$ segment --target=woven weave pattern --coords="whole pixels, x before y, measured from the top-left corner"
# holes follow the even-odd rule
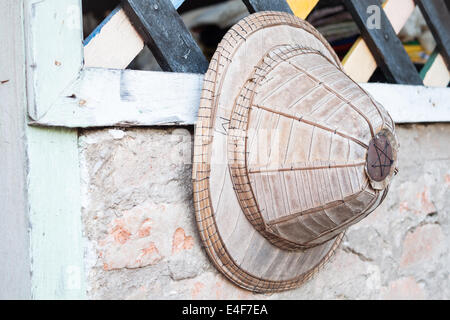
[[[240,93],[233,111],[228,138],[228,159],[236,192],[244,212],[255,227],[272,243],[288,250],[309,247],[331,239],[348,225],[357,221],[372,211],[377,205],[377,199],[382,196],[371,188],[364,171],[366,151],[375,126],[377,132],[384,123],[381,108],[376,104],[335,66],[318,52],[307,48],[288,46],[282,46],[270,51],[255,68]]]
[[[338,59],[321,35],[307,23],[291,15],[275,12],[262,12],[243,19],[226,34],[213,57],[205,78],[195,135],[193,173],[194,199],[198,228],[208,254],[215,266],[237,285],[252,291],[265,292],[281,291],[297,287],[316,273],[329,259],[341,241],[345,228],[363,218],[377,207],[387,192],[373,189],[365,173],[366,153],[370,140],[381,130],[394,131],[393,123],[386,111],[343,73]],[[286,33],[288,44],[274,38],[275,31],[262,32],[271,27]],[[259,55],[258,61],[246,61]],[[248,57],[245,50],[252,50]]]

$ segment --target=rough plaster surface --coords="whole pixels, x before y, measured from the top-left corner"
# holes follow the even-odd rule
[[[251,294],[232,285],[212,267],[201,247],[195,224],[191,193],[191,159],[192,132],[187,129],[108,129],[83,131],[80,137],[80,149],[83,177],[83,219],[86,242],[86,261],[88,296],[93,299],[335,299],[450,299],[450,221],[449,217],[450,193],[450,125],[445,124],[397,126],[400,143],[399,175],[395,178],[386,201],[367,218],[349,229],[343,243],[332,261],[312,280],[299,289],[272,295]]]

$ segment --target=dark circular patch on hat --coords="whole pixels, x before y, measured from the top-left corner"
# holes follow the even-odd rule
[[[392,147],[389,141],[386,136],[382,134],[378,134],[370,141],[369,146],[367,160],[367,170],[369,177],[373,180],[378,182],[382,181],[390,174],[392,166],[394,162],[393,157]]]

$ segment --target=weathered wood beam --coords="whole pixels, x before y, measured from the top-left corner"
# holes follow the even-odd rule
[[[450,89],[446,88],[434,88],[422,86],[408,85],[401,85],[378,83],[364,83],[360,86],[364,89],[386,108],[396,123],[412,123],[435,122],[450,122],[450,105],[448,102],[450,98]]]
[[[38,119],[47,111],[53,101],[57,98],[59,94],[77,75],[82,67],[82,56],[83,52],[79,42],[82,35],[79,0],[60,1],[54,0],[47,1],[25,0],[24,8],[25,22],[27,30],[26,35],[26,45],[27,63],[26,67],[27,79],[28,113],[32,119]],[[59,23],[60,19],[66,23],[60,29],[56,29],[55,23]],[[54,17],[56,13],[63,15]]]
[[[27,141],[26,164],[22,163],[27,170],[26,185],[28,200],[29,231],[31,263],[31,290],[33,299],[82,299],[86,297],[81,218],[80,179],[78,152],[78,131],[73,129],[38,128],[28,126],[22,138]],[[81,0],[26,0],[17,2],[24,8],[24,18],[18,29],[24,33],[26,44],[26,65],[28,110],[31,117],[37,119],[45,115],[60,97],[60,93],[76,79],[82,66],[82,33]],[[14,59],[10,63],[21,63]]]
[[[288,3],[284,0],[243,0],[243,1],[247,7],[250,13],[252,13],[260,11],[278,11],[287,12],[292,14],[293,13]]]
[[[382,8],[379,0],[343,0],[345,5],[351,13],[354,19],[361,31],[362,36],[367,44],[380,68],[389,82],[401,84],[422,84],[422,81],[417,71],[403,47],[387,17]],[[372,28],[366,23],[372,14],[367,10],[369,6],[376,6],[379,8],[380,28]]]
[[[203,76],[199,74],[160,72],[90,68],[85,68],[73,85],[63,91],[60,97],[54,104],[53,110],[33,124],[53,126],[79,127],[126,126],[185,124],[194,124],[196,120],[196,115],[199,102]]]
[[[361,82],[368,82],[370,78],[377,68],[377,63],[365,41],[360,36],[344,58],[342,63],[346,72],[354,81]],[[414,11],[415,5],[414,0],[387,0],[383,5],[383,9],[395,32],[398,34]]]
[[[126,68],[136,56],[140,53],[144,46],[144,41],[132,25],[128,17],[120,4],[84,41],[84,62],[86,67],[96,67],[120,69]],[[319,0],[288,0],[287,2],[296,16],[305,19],[313,9]],[[171,0],[173,6],[177,9],[185,0]]]
[[[149,47],[163,71],[202,73],[206,72],[209,63],[181,19],[175,8],[169,0],[122,0],[123,8],[138,32]]]
[[[96,29],[84,40],[84,61],[86,67],[97,67],[123,69],[127,67],[131,62],[141,51],[144,47],[144,41],[132,25],[128,17],[120,4]],[[185,0],[171,0],[174,8],[178,9]]]
[[[415,0],[420,9],[436,41],[437,45],[439,51],[443,57],[448,69],[450,70],[450,14],[448,9],[446,5],[443,0]]]
[[[42,118],[31,124],[43,126],[82,127],[129,126],[178,125],[191,125],[196,123],[197,113],[202,86],[203,75],[197,74],[176,73],[124,70],[112,70],[96,68],[86,68],[74,84],[65,90],[49,112]],[[421,86],[414,86],[383,84],[362,84],[364,88],[385,106],[397,123],[432,122],[443,122],[450,121],[450,90],[443,88],[429,88]]]
[[[27,165],[26,112],[26,90],[23,22],[23,2],[15,0],[1,1],[0,10],[0,41],[2,48],[0,52],[0,189],[0,292],[0,300],[8,300],[13,299],[26,300],[31,298],[31,269],[28,204],[27,187],[27,177],[28,169]]]
[[[84,63],[85,67],[97,67],[122,69],[127,67],[131,62],[141,51],[144,47],[144,41],[131,24],[128,17],[120,5],[91,33],[91,34],[84,42]]]

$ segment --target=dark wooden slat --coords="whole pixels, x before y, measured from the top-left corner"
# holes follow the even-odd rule
[[[423,83],[414,65],[411,61],[402,44],[398,38],[383,9],[381,7],[380,0],[342,0],[352,15],[359,28],[364,39],[374,57],[378,65],[384,74],[388,82],[402,84],[408,84],[421,85]],[[380,9],[380,24],[381,28],[377,28],[369,29],[366,23],[369,17],[372,13],[367,13],[368,6],[377,5]]]
[[[124,9],[130,20],[151,50],[160,66],[165,71],[197,73],[205,73],[208,67],[208,62],[201,50],[184,24],[173,5],[169,0],[123,0],[122,3]]]
[[[450,14],[448,8],[443,0],[416,0],[415,2],[419,7],[436,41],[438,50],[442,55],[446,63],[448,68],[450,69]]]
[[[287,12],[292,14],[292,10],[291,10],[289,5],[288,4],[285,0],[243,0],[243,1],[247,7],[250,13],[252,13],[260,11],[276,11]]]

